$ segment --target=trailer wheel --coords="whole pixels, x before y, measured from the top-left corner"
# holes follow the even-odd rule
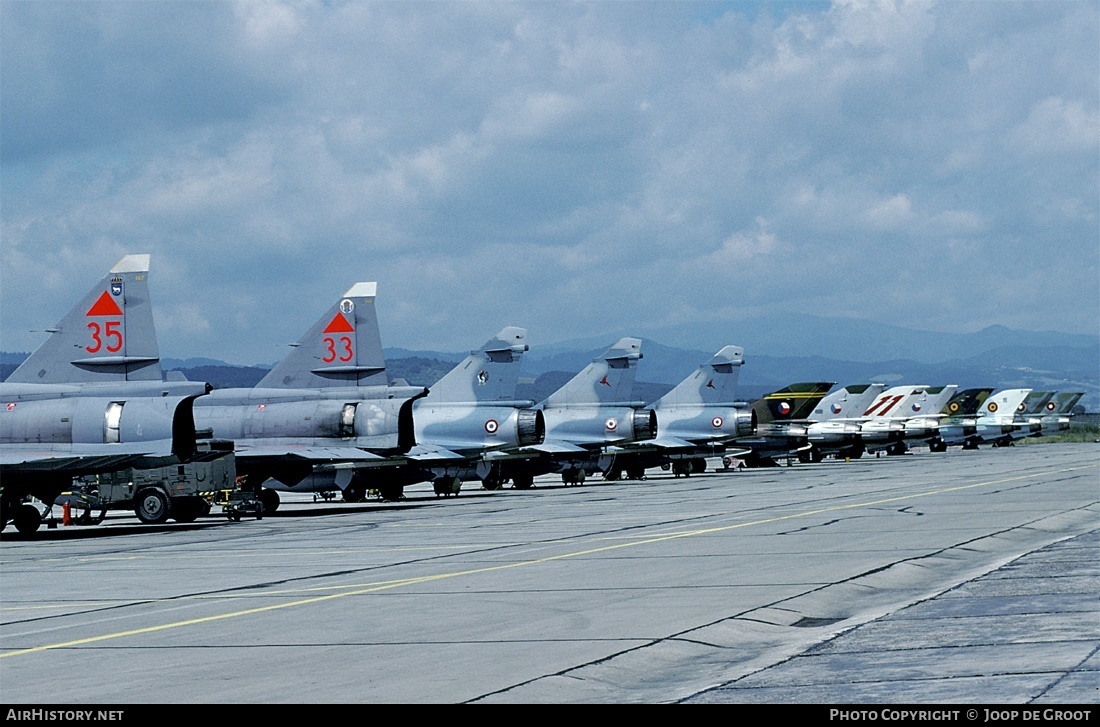
[[[138,492],[135,498],[135,513],[142,522],[149,524],[159,524],[164,522],[168,519],[170,511],[170,502],[168,498],[161,490],[154,488],[147,488]]]
[[[183,523],[189,523],[194,521],[203,515],[209,512],[208,503],[202,498],[195,495],[190,497],[181,497],[174,500],[172,506],[172,518],[178,522]]]

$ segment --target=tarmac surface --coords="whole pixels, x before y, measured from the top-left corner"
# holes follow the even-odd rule
[[[644,482],[590,481],[576,488],[542,477],[530,491],[464,489],[457,497],[435,498],[429,486],[410,488],[405,502],[349,504],[291,495],[274,515],[238,522],[212,516],[191,524],[143,525],[128,513],[113,513],[100,525],[49,529],[28,540],[7,529],[0,537],[0,703],[105,705],[572,704],[1030,705],[1074,708],[1089,718],[1100,694],[1100,445],[1043,444],[1007,448],[835,461],[676,478],[656,472]]]
[[[964,704],[976,701],[1009,704],[1064,705],[1100,705],[1100,529],[1044,547],[934,597],[848,630],[783,662],[683,700],[686,704],[747,703],[871,704],[924,703]]]

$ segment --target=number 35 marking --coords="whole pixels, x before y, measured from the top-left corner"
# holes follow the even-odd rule
[[[106,321],[101,331],[100,324],[94,321],[88,323],[87,326],[91,331],[93,345],[84,347],[88,353],[98,353],[104,346],[104,336],[108,341],[106,347],[107,351],[113,353],[120,351],[123,346],[123,337],[119,327],[122,321]],[[114,344],[109,342],[113,340]]]

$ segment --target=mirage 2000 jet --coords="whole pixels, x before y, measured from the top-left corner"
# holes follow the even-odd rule
[[[677,477],[705,471],[706,457],[721,454],[730,440],[751,435],[755,429],[755,413],[747,403],[735,401],[737,381],[744,361],[742,348],[728,344],[671,390],[651,405],[657,420],[657,436],[611,455],[611,460],[605,471],[605,479],[614,480],[622,478],[642,480],[648,467],[669,467]]]
[[[637,364],[642,357],[640,339],[627,337],[619,340],[568,382],[535,407],[543,413],[546,436],[541,444],[520,448],[514,454],[494,461],[501,480],[511,480],[514,488],[526,489],[532,486],[536,475],[559,472],[565,484],[582,484],[588,474],[606,471],[611,458],[636,442],[648,440],[657,435],[657,420],[654,410],[631,400]]]
[[[520,448],[542,443],[545,433],[543,411],[531,408],[535,402],[516,400],[516,393],[522,356],[528,349],[526,329],[506,326],[430,387],[428,395],[416,401],[413,414],[417,443],[405,454],[408,464],[395,474],[389,474],[378,488],[384,500],[400,499],[405,485],[431,480],[436,495],[457,495],[464,481],[479,480],[485,489],[498,490],[503,484],[497,460]]]

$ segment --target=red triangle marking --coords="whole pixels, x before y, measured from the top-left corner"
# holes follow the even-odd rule
[[[106,290],[105,290],[89,310],[87,311],[86,316],[119,316],[123,315],[122,311]]]
[[[348,321],[341,312],[337,312],[323,332],[328,333],[349,332],[354,333],[355,329]]]

